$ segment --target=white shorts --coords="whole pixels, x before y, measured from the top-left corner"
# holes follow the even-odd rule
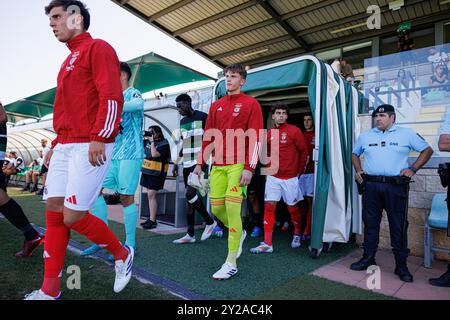
[[[111,160],[114,143],[105,144],[106,161],[105,164],[99,167],[95,167],[90,164],[88,155],[89,143],[73,143],[71,144],[58,144],[53,150],[46,181],[46,185],[44,191],[44,200],[51,198],[65,198],[64,206],[72,210],[79,211],[89,211],[98,197]]]
[[[300,186],[298,182],[298,178],[296,177],[286,180],[276,178],[272,176],[267,176],[266,182],[265,193],[265,201],[276,202],[280,201],[281,197],[288,206],[292,206],[303,200],[303,193]]]
[[[314,174],[304,174],[300,176],[299,181],[300,186],[303,191],[303,196],[312,197],[314,196]]]

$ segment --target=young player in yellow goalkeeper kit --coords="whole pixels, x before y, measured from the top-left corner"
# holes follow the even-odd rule
[[[259,159],[259,154],[261,150],[261,143],[260,132],[263,128],[263,123],[261,107],[257,100],[242,93],[241,89],[246,80],[247,73],[244,67],[238,64],[227,67],[224,71],[226,82],[227,95],[219,100],[212,104],[207,119],[201,152],[194,173],[201,174],[203,166],[213,149],[213,167],[210,177],[210,195],[212,211],[217,218],[222,221],[229,231],[228,242],[228,256],[226,261],[219,270],[212,277],[217,280],[225,280],[235,275],[238,271],[236,261],[242,251],[242,245],[247,233],[242,229],[241,208],[242,201],[246,193],[246,187],[250,182],[255,168]],[[213,143],[213,148],[209,145]]]

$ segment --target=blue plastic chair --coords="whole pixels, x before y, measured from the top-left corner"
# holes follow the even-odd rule
[[[442,193],[434,195],[432,202],[431,210],[428,218],[425,224],[424,231],[424,268],[431,268],[431,263],[434,259],[434,252],[439,252],[450,253],[450,249],[434,246],[433,230],[446,230],[448,222],[448,212],[446,200],[447,194],[446,193]]]

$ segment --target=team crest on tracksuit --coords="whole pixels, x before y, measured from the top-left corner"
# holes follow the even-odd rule
[[[234,111],[233,115],[234,117],[238,116],[242,107],[242,104],[238,103],[240,104],[236,104],[234,108]]]
[[[71,72],[69,71],[73,71],[74,67],[74,64],[75,62],[78,58],[80,54],[80,51],[79,53],[78,51],[73,54],[68,66],[66,67],[66,71]]]
[[[285,132],[283,132],[281,136],[281,143],[286,143],[287,141],[287,133]]]

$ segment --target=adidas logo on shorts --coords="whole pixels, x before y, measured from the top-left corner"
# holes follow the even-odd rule
[[[72,204],[77,205],[77,200],[75,195],[72,196],[65,200],[68,202]]]

